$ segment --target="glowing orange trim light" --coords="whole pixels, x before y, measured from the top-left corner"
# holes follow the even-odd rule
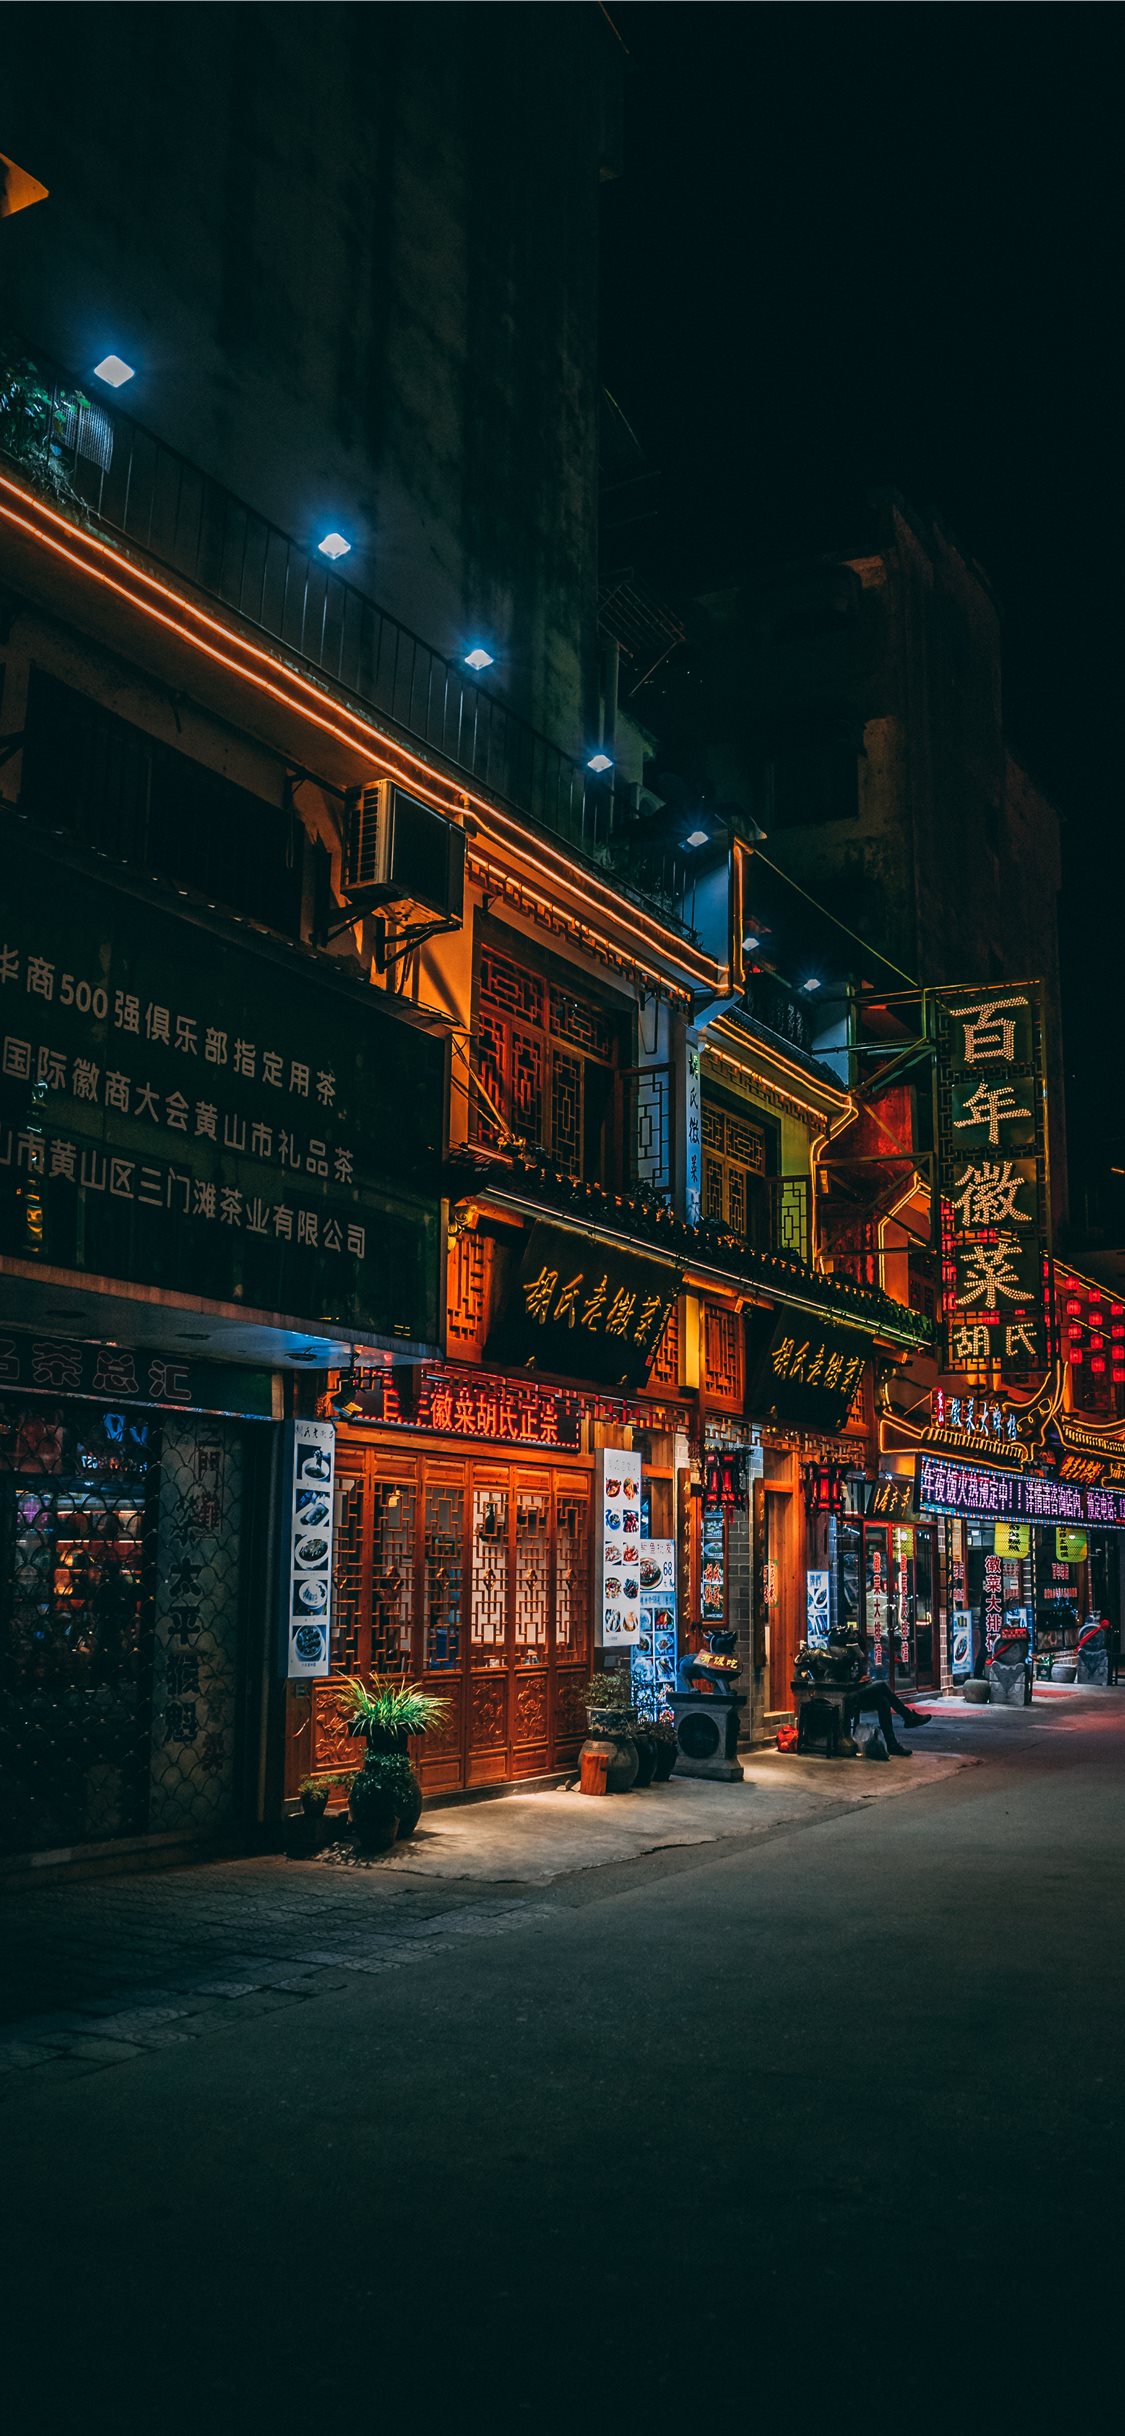
[[[472,876],[483,882],[486,893],[491,882],[499,890],[509,887],[535,912],[570,920],[573,936],[579,945],[596,953],[600,949],[623,965],[641,973],[663,992],[690,1004],[690,991],[672,982],[628,948],[618,946],[611,938],[567,914],[567,909],[538,896],[518,875],[501,870],[477,855],[470,855],[468,867]]]
[[[773,1048],[772,1044],[755,1041],[754,1045],[764,1057],[781,1068],[787,1075],[800,1076],[801,1070],[794,1067],[781,1051]],[[851,1095],[845,1087],[825,1082],[820,1088],[826,1101],[834,1102],[841,1111],[853,1105]],[[705,1052],[746,1071],[745,1062],[736,1059],[716,1047],[709,1039],[704,1045]],[[730,1027],[723,1017],[718,1017],[715,1028],[723,1031],[725,1038],[750,1039]],[[795,1095],[793,1103],[820,1117],[824,1112],[818,1104]]]
[[[418,786],[417,772],[437,809],[448,811],[450,805],[434,792],[441,788],[513,838],[534,868],[600,900],[607,911],[616,911],[621,902],[591,874],[579,873],[549,847],[541,847],[539,860],[527,851],[521,826],[454,779],[444,780],[408,748],[386,737],[356,713],[343,710],[336,719],[326,714],[320,691],[297,671],[289,672],[288,689],[244,664],[249,660],[272,672],[277,664],[266,650],[232,633],[219,621],[93,535],[79,535],[65,519],[0,474],[0,488],[69,538],[61,541],[0,499],[0,516],[82,574],[101,583],[126,603],[288,709],[295,709],[350,750],[375,748],[379,763],[404,784]],[[709,980],[716,968],[656,922],[631,908],[633,926],[652,948],[666,945],[671,958]],[[79,540],[86,550],[115,567],[126,565],[135,583],[174,606],[176,617],[144,600],[107,569],[93,566],[70,544]],[[245,656],[238,659],[205,638],[210,632]],[[205,631],[196,633],[184,628],[183,618]]]
[[[775,1082],[769,1072],[757,1076],[746,1058],[738,1059],[720,1049],[709,1039],[703,1043],[703,1054],[728,1066],[741,1077],[744,1083],[753,1083],[756,1079],[761,1086],[787,1102],[801,1114],[819,1122],[823,1121],[824,1111],[822,1107],[804,1099]],[[787,1075],[794,1072],[783,1058],[778,1057],[776,1061]],[[759,1048],[765,1051],[765,1044],[750,1042],[749,1049]],[[846,1095],[842,1095],[844,1107],[850,1106],[850,1102]],[[768,1055],[772,1058],[774,1053],[768,1050]]]

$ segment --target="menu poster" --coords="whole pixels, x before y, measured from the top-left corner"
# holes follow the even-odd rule
[[[641,1458],[635,1453],[603,1448],[597,1458],[597,1526],[599,1533],[598,1568],[600,1626],[597,1640],[604,1649],[634,1647],[641,1633]]]
[[[285,1540],[281,1570],[285,1601],[283,1629],[283,1671],[289,1680],[328,1676],[330,1669],[330,1631],[333,1555],[335,1427],[331,1422],[299,1418],[288,1425],[286,1435],[286,1471],[283,1508]]]
[[[675,1572],[675,1541],[644,1538],[640,1541],[641,1623],[640,1637],[632,1652],[631,1667],[634,1701],[642,1715],[653,1716],[665,1709],[676,1686],[677,1642]]]
[[[725,1546],[724,1515],[721,1509],[703,1509],[701,1529],[701,1617],[704,1624],[724,1624],[726,1619],[725,1580]]]
[[[971,1610],[954,1609],[951,1618],[951,1672],[957,1676],[967,1675],[972,1673],[972,1638],[973,1616]]]

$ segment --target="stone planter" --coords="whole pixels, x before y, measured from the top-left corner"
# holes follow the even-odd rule
[[[638,1777],[638,1758],[632,1733],[624,1726],[617,1732],[610,1732],[602,1727],[594,1727],[582,1744],[581,1759],[590,1751],[598,1751],[606,1762],[606,1793],[631,1793]]]

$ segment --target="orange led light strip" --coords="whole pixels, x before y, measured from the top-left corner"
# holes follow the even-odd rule
[[[788,1076],[795,1072],[788,1062],[748,1034],[746,1040],[746,1055],[739,1059],[718,1048],[709,1037],[702,1045],[702,1054],[709,1059],[714,1059],[738,1073],[744,1082],[755,1080],[755,1068],[752,1061],[756,1053],[761,1053],[764,1070],[760,1077],[763,1086],[791,1105],[801,1114],[823,1122],[825,1112],[823,1105],[805,1099],[775,1082],[769,1069],[775,1062]],[[850,1105],[849,1096],[825,1084],[824,1091],[825,1098],[841,1109]]]
[[[401,783],[417,788],[440,811],[468,805],[549,880],[556,880],[596,900],[604,911],[619,918],[622,901],[601,882],[543,843],[532,855],[519,823],[454,779],[445,780],[405,746],[385,736],[361,715],[340,706],[331,716],[323,692],[297,671],[287,671],[285,684],[278,682],[279,664],[268,651],[248,641],[95,535],[83,534],[65,519],[0,473],[0,518],[175,636],[353,751],[373,752],[379,766]],[[638,910],[630,907],[630,927],[653,950],[710,983],[716,976],[715,963]],[[128,568],[131,584],[108,570]],[[143,600],[135,586],[155,597]]]
[[[631,947],[618,945],[554,900],[537,897],[531,886],[515,872],[499,869],[480,856],[471,853],[466,862],[470,875],[481,883],[486,893],[491,889],[509,896],[533,918],[539,914],[566,925],[575,942],[590,952],[602,955],[630,973],[640,973],[666,996],[690,1004],[690,990],[669,980],[639,957]]]

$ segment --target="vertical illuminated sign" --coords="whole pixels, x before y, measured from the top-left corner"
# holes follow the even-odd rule
[[[1038,984],[984,991],[941,992],[931,1000],[936,1050],[938,1185],[941,1226],[941,1303],[945,1367],[956,1372],[998,1362],[1017,1372],[1046,1367],[1050,1357],[1049,1245],[1043,1039]]]
[[[281,1571],[283,1605],[282,1672],[291,1680],[325,1677],[329,1672],[333,1558],[335,1433],[333,1422],[299,1419],[287,1424],[284,1442]]]

